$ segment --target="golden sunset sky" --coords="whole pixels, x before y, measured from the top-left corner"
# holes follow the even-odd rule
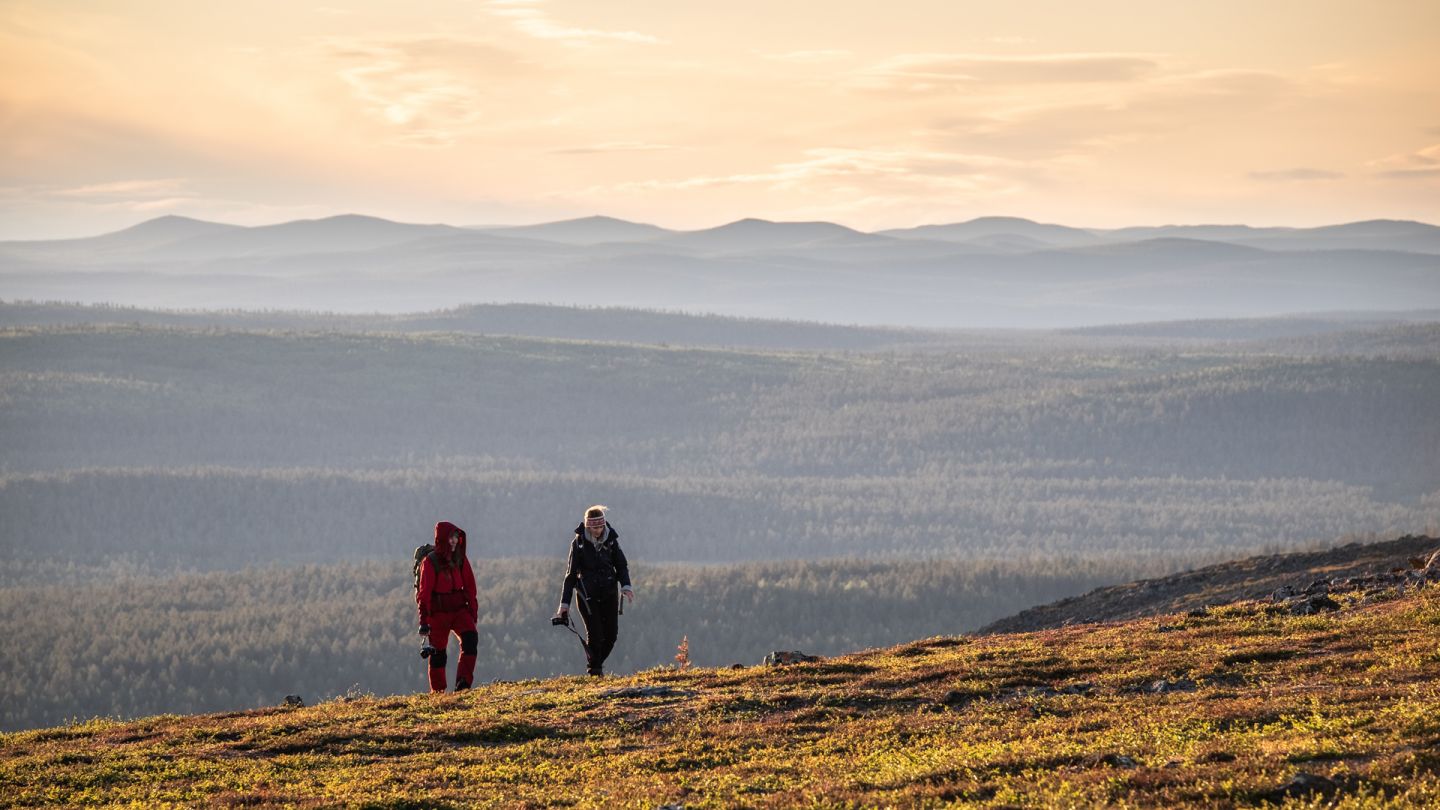
[[[1440,0],[1106,0],[1050,2],[732,0],[707,4],[665,0],[318,0],[0,0],[0,239],[98,234],[167,213],[251,225],[353,212],[407,221],[464,225],[525,223],[601,214],[677,228],[704,228],[744,217],[832,221],[867,230],[1007,215],[1088,227],[1198,223],[1314,226],[1374,217],[1440,222]]]

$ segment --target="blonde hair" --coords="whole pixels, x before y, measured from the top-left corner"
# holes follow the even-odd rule
[[[606,517],[609,507],[604,505],[596,504],[586,509],[585,516],[587,519],[595,517]]]

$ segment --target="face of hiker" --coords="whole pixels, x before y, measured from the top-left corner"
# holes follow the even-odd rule
[[[452,533],[449,538],[449,544],[450,550],[453,554],[458,547],[460,536],[458,533]]]
[[[602,538],[607,528],[605,524],[603,523],[597,526],[587,526],[587,530],[591,539],[597,541]]]

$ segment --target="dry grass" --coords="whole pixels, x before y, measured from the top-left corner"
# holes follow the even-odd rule
[[[1290,617],[1263,603],[1238,603],[1206,614],[986,637],[935,638],[818,663],[780,668],[658,670],[600,681],[575,678],[496,684],[458,695],[349,699],[305,708],[83,724],[0,736],[0,805],[354,806],[384,808],[465,806],[685,807],[1068,806],[1224,807],[1243,806],[1435,807],[1440,799],[1440,588],[1320,616]],[[605,694],[626,686],[651,687],[641,697]],[[1175,691],[1149,691],[1161,679]]]

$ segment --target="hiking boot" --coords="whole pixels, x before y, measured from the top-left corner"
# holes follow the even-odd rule
[[[470,689],[471,683],[467,680],[457,681],[454,692],[458,692],[463,691]]]

